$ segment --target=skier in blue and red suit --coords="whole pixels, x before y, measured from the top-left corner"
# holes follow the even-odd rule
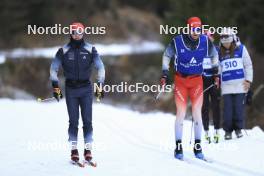
[[[202,77],[203,71],[203,64],[204,58],[208,57],[212,58],[212,61],[215,72],[218,72],[218,57],[217,52],[214,46],[211,42],[206,35],[201,34],[201,22],[200,18],[196,17],[190,17],[187,22],[190,28],[190,34],[182,34],[175,37],[167,47],[163,55],[162,71],[161,84],[162,86],[166,85],[168,80],[169,74],[169,65],[171,60],[174,59],[174,80],[175,86],[174,91],[176,107],[175,134],[176,147],[174,151],[174,155],[176,159],[183,159],[182,135],[183,129],[183,121],[185,117],[187,108],[188,98],[190,98],[192,105],[192,117],[194,120],[194,126],[195,136],[194,151],[195,157],[203,160],[204,156],[201,145],[201,134],[203,126],[202,121],[201,111],[203,102],[203,81]]]

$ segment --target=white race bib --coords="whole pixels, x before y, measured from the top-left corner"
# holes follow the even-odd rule
[[[211,69],[212,67],[212,62],[211,58],[204,58],[203,63],[203,69]]]
[[[222,72],[225,72],[230,71],[237,70],[245,68],[243,66],[242,58],[231,58],[229,59],[224,60],[221,62]]]

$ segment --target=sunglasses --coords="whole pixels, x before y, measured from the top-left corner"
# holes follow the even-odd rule
[[[202,29],[199,27],[192,27],[191,30],[192,33],[195,34],[201,34]]]
[[[225,39],[231,37],[228,35],[221,35],[220,37],[221,39]]]

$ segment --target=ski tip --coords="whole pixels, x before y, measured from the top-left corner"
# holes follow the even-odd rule
[[[95,162],[96,163],[91,163],[89,164],[93,167],[97,167],[97,163]]]
[[[86,166],[85,165],[79,162],[73,161],[71,159],[70,163],[74,165],[78,166],[82,168]]]
[[[85,166],[83,164],[79,163],[77,163],[78,166],[84,168]]]
[[[213,163],[213,160],[206,158],[200,158],[202,159],[198,158],[196,159],[203,161],[204,161],[208,163]]]
[[[97,162],[90,161],[86,161],[85,159],[84,164],[85,165],[86,164],[93,167],[97,167]]]
[[[211,163],[213,163],[213,160],[209,159],[206,158],[206,160],[205,158],[206,162]]]

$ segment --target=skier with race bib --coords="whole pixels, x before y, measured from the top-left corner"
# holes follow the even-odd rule
[[[219,74],[215,66],[214,68],[211,62],[212,60],[210,57],[204,58],[203,69],[204,67],[203,78],[203,82],[204,90],[208,89],[208,90],[204,92],[204,96],[202,110],[202,117],[203,125],[205,133],[205,139],[209,142],[207,143],[211,143],[211,137],[209,129],[210,112],[209,114],[210,108],[212,111],[212,113],[214,129],[213,141],[218,144],[220,137],[219,129],[220,127],[220,103],[221,95],[219,85]],[[214,39],[212,34],[208,31],[205,32],[205,33],[211,41],[213,43]],[[211,87],[209,90],[208,87],[212,86],[214,87]],[[213,86],[214,85],[212,84],[216,84],[217,86]]]
[[[196,17],[190,17],[187,22],[190,28],[190,34],[182,34],[175,37],[167,47],[163,55],[162,68],[162,76],[160,81],[162,86],[165,86],[167,83],[169,75],[169,69],[170,61],[174,59],[174,83],[175,85],[174,90],[176,109],[175,132],[175,139],[176,147],[174,151],[174,158],[182,160],[184,159],[182,143],[183,129],[183,123],[186,113],[188,101],[188,98],[190,98],[192,105],[192,117],[194,121],[194,126],[195,138],[193,151],[196,158],[200,159],[204,159],[204,155],[202,151],[201,142],[201,134],[203,126],[202,121],[201,111],[203,102],[203,81],[202,77],[203,71],[203,59],[211,55],[213,66],[217,69],[218,61],[218,57],[217,52],[214,46],[211,42],[206,35],[201,34],[201,22],[200,18]]]
[[[244,127],[245,111],[245,106],[246,96],[249,90],[253,80],[253,68],[251,59],[247,50],[245,46],[239,41],[237,41],[236,36],[231,28],[225,28],[222,32],[220,36],[220,46],[218,52],[219,54],[221,78],[221,91],[223,96],[224,102],[224,111],[223,116],[224,122],[223,127],[225,131],[225,139],[228,140],[232,139],[232,132],[235,131],[236,136],[239,138],[243,136],[241,129],[245,128]]]
[[[57,52],[51,64],[50,71],[50,78],[52,83],[53,89],[53,94],[55,98],[59,101],[62,97],[61,89],[59,87],[58,72],[60,67],[64,68],[63,69],[64,75],[66,79],[65,81],[66,101],[69,118],[69,124],[68,133],[69,137],[68,141],[70,142],[71,146],[71,160],[79,165],[79,155],[77,147],[78,130],[79,118],[79,107],[83,123],[83,134],[85,146],[84,153],[85,162],[86,161],[90,162],[92,159],[92,155],[91,151],[93,138],[92,113],[93,89],[92,83],[90,79],[92,72],[94,66],[98,71],[98,85],[101,86],[104,82],[105,76],[105,72],[103,63],[96,49],[92,44],[85,42],[83,38],[84,30],[84,25],[81,23],[72,23],[71,26],[72,31],[69,43],[60,48]],[[103,97],[103,90],[97,89],[95,95],[98,99]]]

